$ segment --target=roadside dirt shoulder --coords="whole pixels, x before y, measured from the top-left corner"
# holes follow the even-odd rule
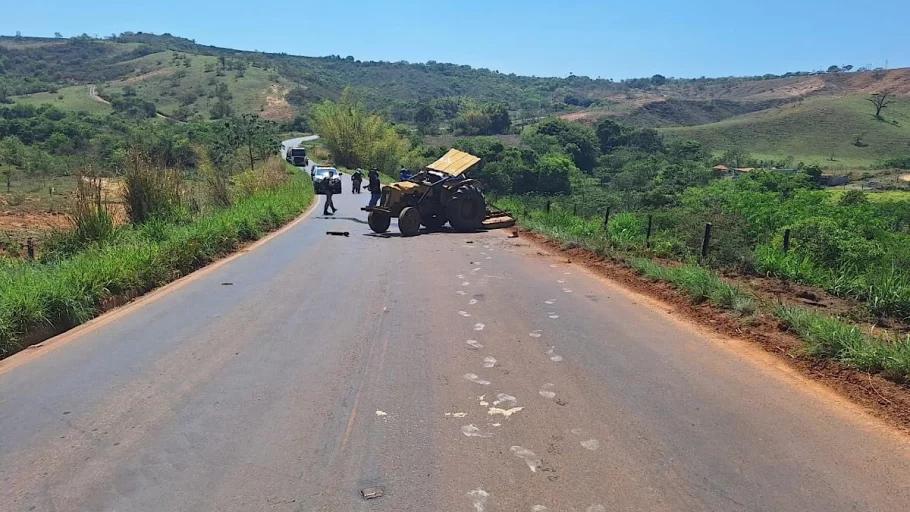
[[[646,280],[627,264],[617,260],[601,258],[589,251],[580,248],[564,249],[561,244],[537,233],[521,231],[520,237],[553,254],[564,256],[568,262],[580,264],[602,276],[640,294],[656,299],[682,318],[699,324],[720,335],[756,344],[768,353],[805,376],[824,384],[871,414],[891,424],[906,434],[910,434],[910,388],[894,383],[879,376],[850,369],[833,361],[810,357],[802,353],[802,342],[773,317],[761,314],[745,319],[736,318],[709,304],[694,304],[683,294],[668,284]]]

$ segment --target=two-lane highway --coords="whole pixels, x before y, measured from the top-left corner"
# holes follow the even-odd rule
[[[259,246],[91,326],[0,363],[0,505],[3,511],[239,511],[262,510],[309,511],[607,511],[785,511],[910,510],[910,454],[906,440],[815,384],[806,382],[746,345],[705,335],[645,300],[504,233],[426,233],[414,238],[372,235],[360,208],[370,196],[352,194],[346,181],[335,217],[323,217],[320,210]],[[383,495],[366,501],[360,490],[379,487]],[[350,231],[351,237],[327,236],[326,230]]]

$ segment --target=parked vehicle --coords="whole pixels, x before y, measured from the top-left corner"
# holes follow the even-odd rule
[[[340,194],[342,191],[341,175],[337,169],[333,167],[315,167],[311,174],[313,181],[314,190],[316,194],[325,194],[330,187],[333,194]]]
[[[291,148],[287,150],[286,157],[287,162],[295,166],[300,167],[305,167],[309,165],[309,162],[306,149],[298,147],[299,148]]]

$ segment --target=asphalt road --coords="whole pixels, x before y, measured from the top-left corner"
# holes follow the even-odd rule
[[[414,238],[372,236],[359,209],[369,195],[352,195],[346,183],[335,218],[324,218],[319,207],[310,217],[254,249],[74,333],[0,363],[0,509],[7,511],[310,511],[885,511],[910,510],[910,456],[905,439],[746,345],[705,335],[657,306],[504,232],[423,234]],[[384,496],[364,501],[361,488],[381,488]],[[350,231],[351,237],[326,236],[326,230]]]

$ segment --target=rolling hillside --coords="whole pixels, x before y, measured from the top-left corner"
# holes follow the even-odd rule
[[[0,102],[6,97],[21,103],[50,103],[65,109],[105,112],[112,107],[89,98],[87,85],[94,84],[102,98],[134,97],[154,105],[157,110],[176,119],[203,119],[225,115],[224,103],[235,113],[255,113],[274,120],[289,120],[315,102],[339,97],[346,86],[395,123],[413,123],[420,106],[435,102],[505,103],[515,119],[533,119],[552,114],[591,124],[610,117],[628,125],[662,128],[671,137],[695,138],[715,152],[736,147],[760,156],[817,162],[827,168],[868,167],[888,158],[908,154],[910,135],[910,69],[840,73],[790,73],[780,76],[679,79],[655,77],[617,81],[576,76],[564,78],[520,76],[447,63],[365,62],[348,56],[307,57],[236,50],[196,44],[193,40],[166,35],[125,33],[111,39],[0,37]],[[893,93],[896,102],[884,111],[886,122],[876,121],[870,114],[871,105],[863,99],[883,89]],[[856,146],[856,134],[863,134]]]

